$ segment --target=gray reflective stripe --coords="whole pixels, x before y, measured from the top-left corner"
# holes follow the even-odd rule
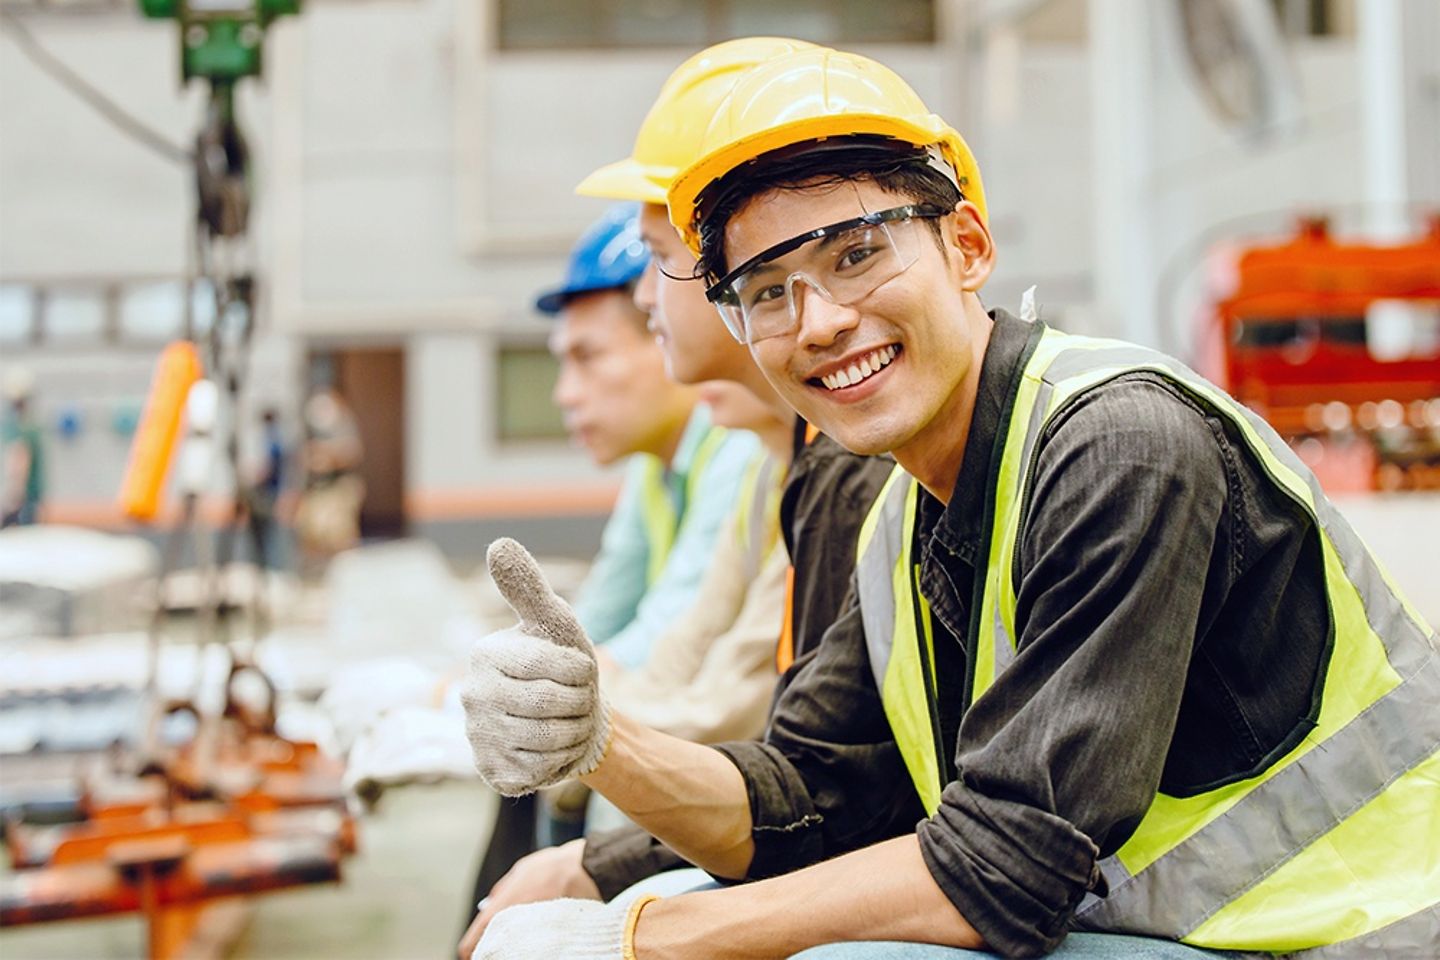
[[[1043,433],[1044,424],[1048,416],[1048,408],[1055,389],[1053,384],[1047,380],[1042,382],[1038,389],[1034,405],[1032,409],[1023,444],[1016,493],[1017,498],[1024,495],[1031,460],[1035,447]],[[1017,531],[1017,535],[1023,535],[1023,531]]]
[[[857,566],[857,584],[868,653],[877,691],[883,692],[885,677],[895,637],[896,601],[892,587],[894,570],[901,557],[905,537],[909,534],[903,524],[906,499],[912,479],[906,474],[892,484],[870,541]]]
[[[1313,473],[1262,418],[1236,401],[1221,410],[1239,415],[1253,427],[1270,452],[1287,468],[1303,480],[1311,492],[1316,517],[1335,548],[1347,578],[1357,587],[1369,624],[1382,641],[1391,664],[1403,677],[1412,673],[1440,644],[1432,630],[1428,634],[1410,616],[1384,579],[1365,546],[1347,522],[1322,491]],[[1136,345],[1089,349],[1079,347],[1060,351],[1044,373],[1044,379],[1054,383],[1103,367],[1151,366],[1170,373],[1181,385],[1200,385],[1224,393],[1179,361]]]
[[[757,470],[750,508],[745,557],[747,580],[754,580],[758,575],[765,556],[771,494],[771,482],[776,464],[772,457],[766,456]]]
[[[1116,889],[1129,882],[1132,876],[1118,857],[1112,856],[1100,861],[1099,867],[1108,889]],[[1102,903],[1102,899],[1092,892],[1087,892],[1083,896],[1074,916],[1077,929],[1089,929],[1084,923],[1084,916],[1097,905]]]
[[[1286,443],[1254,412],[1237,404],[1240,412],[1266,440],[1276,457],[1288,468],[1304,479],[1311,492],[1317,517],[1335,548],[1347,578],[1357,587],[1367,621],[1381,640],[1394,669],[1403,676],[1414,672],[1437,648],[1437,639],[1433,630],[1426,634],[1410,615],[1392,591],[1361,540],[1334,505],[1322,492],[1317,479]]]
[[[1388,960],[1431,960],[1440,955],[1440,904],[1436,904],[1371,933],[1336,944],[1304,950],[1290,955],[1298,960],[1350,960],[1357,957],[1384,957]]]
[[[1109,896],[1076,918],[1084,929],[1137,930],[1137,919],[1143,918],[1144,931],[1181,938],[1382,792],[1392,782],[1440,748],[1440,655],[1431,655],[1423,667],[1326,740],[1249,792],[1234,806],[1131,878],[1112,887]]]
[[[994,675],[997,679],[1014,661],[1016,654],[1014,644],[1004,626],[1001,611],[1001,604],[997,601],[994,608]]]

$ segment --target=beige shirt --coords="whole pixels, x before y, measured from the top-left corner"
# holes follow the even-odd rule
[[[772,469],[762,492],[748,483],[741,493],[750,503],[739,505],[720,536],[693,606],[656,640],[646,664],[637,670],[608,672],[601,682],[612,705],[628,716],[655,729],[699,743],[755,738],[761,735],[776,681],[775,650],[782,623],[788,557],[779,536],[778,491],[784,470]],[[763,523],[747,524],[750,509],[763,510]],[[752,546],[747,542],[758,532],[761,538]]]

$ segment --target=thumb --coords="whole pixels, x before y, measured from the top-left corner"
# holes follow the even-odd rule
[[[582,650],[593,656],[591,644],[569,605],[555,594],[533,556],[518,542],[510,538],[501,538],[491,543],[486,554],[490,574],[502,596],[520,619],[522,625],[560,644]]]

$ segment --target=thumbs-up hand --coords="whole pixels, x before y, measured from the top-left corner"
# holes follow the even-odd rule
[[[503,538],[492,543],[486,556],[493,581],[521,621],[516,626],[485,636],[474,645],[463,699],[467,720],[467,733],[480,776],[503,796],[518,796],[593,771],[603,758],[610,739],[609,709],[600,692],[594,649],[571,608],[553,592],[533,557],[515,540]]]

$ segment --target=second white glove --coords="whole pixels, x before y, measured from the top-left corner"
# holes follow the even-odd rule
[[[478,772],[495,789],[505,796],[518,796],[595,770],[609,746],[610,728],[609,709],[600,691],[594,648],[568,604],[554,594],[534,558],[517,542],[506,537],[491,544],[487,556],[490,572],[502,595],[521,619],[517,626],[485,636],[475,644],[462,700],[466,709],[467,733]]]
[[[472,960],[606,960],[635,960],[634,936],[641,910],[658,897],[647,895],[629,902],[604,903],[579,899],[560,899],[512,907],[500,912],[490,924],[472,956]]]

